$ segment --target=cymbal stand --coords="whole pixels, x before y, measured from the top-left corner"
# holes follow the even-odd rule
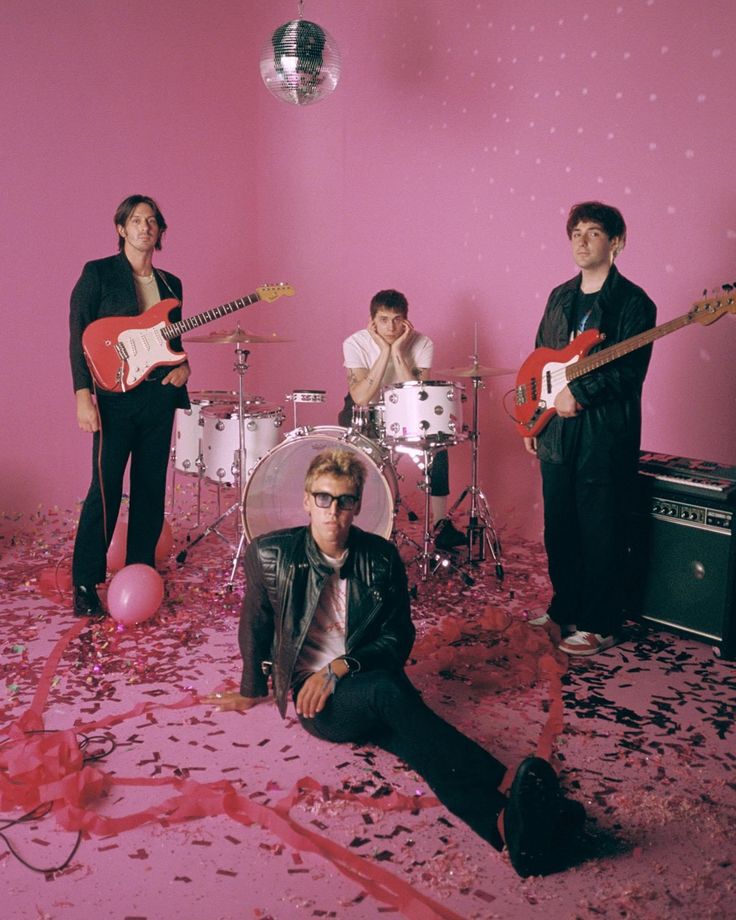
[[[484,561],[487,546],[495,562],[496,577],[500,582],[504,577],[501,543],[495,528],[486,496],[478,486],[479,423],[478,418],[478,392],[482,384],[482,379],[479,375],[471,377],[473,384],[472,427],[468,436],[471,443],[471,483],[466,486],[448,513],[450,517],[468,496],[470,497],[469,519],[467,529],[467,564]],[[477,355],[473,355],[473,363],[477,365]]]
[[[242,347],[240,342],[236,342],[235,352],[236,358],[233,368],[238,375],[238,454],[234,469],[236,480],[236,501],[215,519],[188,547],[177,555],[176,560],[180,565],[184,563],[190,550],[212,532],[225,542],[232,546],[231,541],[218,530],[218,525],[226,518],[240,509],[240,499],[243,489],[244,472],[246,468],[244,416],[244,376],[248,369],[247,361],[250,352]],[[237,547],[233,557],[230,577],[226,585],[228,590],[232,590],[238,563],[243,553],[245,542],[245,533],[239,512],[236,516],[236,532],[239,536]],[[218,490],[222,487],[218,485]]]
[[[422,468],[423,476],[420,486],[424,493],[424,508],[423,535],[421,544],[403,532],[397,532],[395,537],[402,542],[414,546],[419,552],[413,559],[409,560],[409,565],[416,563],[419,569],[421,580],[425,582],[430,574],[435,574],[440,568],[449,569],[459,575],[467,586],[474,585],[474,579],[455,565],[449,556],[440,552],[436,548],[430,550],[433,540],[430,530],[430,475],[435,452],[441,447],[433,444],[424,444],[420,447],[422,454]]]

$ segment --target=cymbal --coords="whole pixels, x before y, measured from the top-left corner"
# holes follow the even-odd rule
[[[213,332],[208,335],[192,336],[185,336],[184,340],[188,342],[214,344],[255,344],[282,343],[291,341],[293,340],[281,337],[274,333],[270,335],[259,335],[237,328],[232,331],[227,331]]]
[[[492,367],[474,364],[468,366],[447,368],[439,370],[432,368],[431,373],[432,377],[442,376],[453,377],[480,378],[512,375],[517,373],[516,369]]]

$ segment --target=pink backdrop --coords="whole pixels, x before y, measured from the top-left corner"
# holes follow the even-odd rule
[[[620,259],[620,270],[645,287],[659,305],[659,322],[681,314],[705,289],[736,278],[736,225],[731,124],[736,81],[730,58],[736,23],[733,3],[638,0],[610,3],[413,0],[310,0],[304,13],[334,34],[343,54],[343,78],[332,98],[301,109],[274,100],[259,81],[260,48],[275,27],[296,15],[296,1],[239,2],[71,0],[57,5],[35,0],[5,0],[2,11],[2,145],[3,365],[1,511],[18,521],[35,508],[69,507],[85,493],[89,474],[89,437],[77,431],[67,357],[67,303],[83,262],[115,251],[111,213],[125,195],[138,191],[157,197],[171,227],[158,263],[183,277],[188,314],[250,292],[264,280],[289,280],[298,295],[240,314],[244,327],[291,337],[290,344],[253,347],[246,387],[279,404],[293,388],[326,388],[328,405],[304,409],[304,422],[332,425],[345,390],[340,341],[365,322],[370,296],[381,287],[405,290],[415,324],[436,340],[436,367],[469,363],[476,328],[481,363],[517,367],[529,351],[548,289],[573,274],[563,220],[571,202],[597,196],[621,207],[630,226],[629,246]],[[736,319],[729,317],[710,329],[689,328],[657,344],[646,387],[644,447],[736,464],[734,347]],[[501,406],[501,395],[514,378],[492,380],[482,396],[481,476],[499,524],[537,535],[539,528],[539,492],[535,463],[526,456]],[[192,345],[193,389],[234,386],[230,348]],[[468,447],[452,449],[455,488],[468,480]]]

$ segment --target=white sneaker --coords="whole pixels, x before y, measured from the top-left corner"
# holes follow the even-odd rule
[[[606,636],[590,632],[577,630],[559,644],[558,648],[569,655],[576,656],[591,656],[611,647],[615,644],[616,640],[613,635]]]
[[[537,627],[542,627],[553,624],[554,622],[546,611],[542,614],[527,620],[527,624]],[[562,635],[568,635],[576,632],[576,624],[562,624],[560,627]]]

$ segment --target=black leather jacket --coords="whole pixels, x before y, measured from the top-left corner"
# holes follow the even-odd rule
[[[322,587],[333,570],[325,565],[308,528],[299,527],[274,532],[257,538],[248,547],[245,557],[246,591],[240,618],[239,642],[243,665],[240,693],[247,697],[265,696],[268,692],[265,662],[271,662],[274,693],[281,716],[285,716],[295,665],[317,606]],[[346,654],[352,673],[380,668],[399,671],[403,666],[413,645],[415,631],[411,619],[405,569],[395,546],[381,537],[352,526],[348,542],[349,553],[341,573],[347,580]]]
[[[596,465],[608,466],[617,462],[637,461],[641,430],[641,391],[653,348],[650,344],[571,382],[570,390],[584,410],[574,418],[564,419],[555,415],[537,439],[538,458],[543,461],[557,463],[568,460],[573,451],[579,459],[588,458]],[[595,352],[631,337],[655,325],[656,306],[643,290],[620,274],[613,265],[592,309],[587,328],[605,332],[605,341],[594,348]],[[581,282],[580,274],[552,290],[537,334],[536,345],[557,349],[569,344],[575,298]]]

